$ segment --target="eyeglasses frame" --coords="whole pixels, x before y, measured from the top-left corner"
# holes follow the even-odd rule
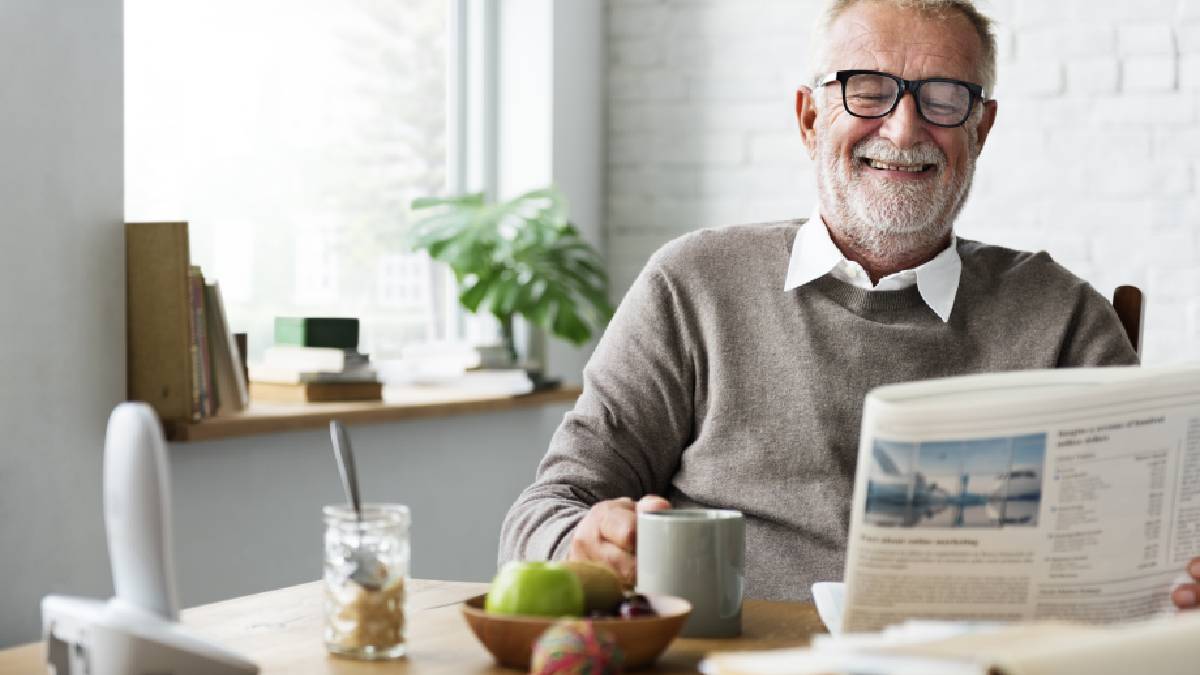
[[[847,113],[855,117],[866,119],[879,119],[892,114],[906,93],[911,93],[917,112],[925,122],[943,128],[956,128],[965,125],[974,110],[976,103],[987,100],[983,94],[983,87],[978,84],[950,78],[937,77],[914,80],[908,80],[886,72],[866,69],[853,69],[849,70],[839,70],[818,79],[817,86],[822,87],[835,83],[840,83],[843,106]],[[898,92],[891,106],[886,112],[876,115],[865,115],[853,112],[850,108],[846,99],[846,88],[848,80],[855,75],[876,75],[889,78],[898,84]],[[962,121],[956,124],[943,124],[929,119],[925,114],[917,94],[923,85],[936,82],[950,83],[964,86],[968,91],[970,97],[966,113]]]

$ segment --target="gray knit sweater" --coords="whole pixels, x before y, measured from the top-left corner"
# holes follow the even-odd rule
[[[500,560],[564,557],[574,527],[593,503],[622,496],[665,495],[674,505],[739,509],[747,518],[747,597],[805,600],[813,581],[842,579],[863,398],[869,389],[888,383],[987,371],[1136,363],[1136,357],[1108,300],[1042,253],[1025,253],[959,238],[962,277],[948,324],[924,304],[915,285],[901,291],[866,291],[825,276],[791,291],[783,291],[791,247],[802,221],[708,229],[678,238],[656,253],[628,292],[585,369],[583,394],[555,433],[532,486],[522,492],[503,521]]]

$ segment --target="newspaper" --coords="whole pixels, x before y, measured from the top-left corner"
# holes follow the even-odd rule
[[[708,675],[1130,675],[1138,672],[1159,675],[1194,675],[1200,662],[1200,612],[1100,627],[1047,621],[992,626],[909,622],[877,634],[837,637],[817,636],[810,648],[715,653],[708,655],[699,668]]]
[[[865,402],[846,569],[845,631],[874,631],[912,619],[997,622],[1050,620],[1089,623],[1108,623],[1149,617],[1172,610],[1170,592],[1190,559],[1200,554],[1200,365],[1195,367],[1070,369],[981,375],[887,386],[871,391]]]

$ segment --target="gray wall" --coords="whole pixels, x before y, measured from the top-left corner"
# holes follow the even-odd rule
[[[122,228],[122,6],[120,0],[3,0],[0,9],[0,263],[0,374],[0,580],[0,647],[37,636],[39,598],[50,591],[108,595],[110,583],[100,512],[100,450],[107,414],[122,397],[124,388],[124,310]]]
[[[106,598],[112,592],[101,514],[101,446],[108,413],[124,396],[122,9],[120,0],[5,0],[0,5],[0,187],[0,300],[5,332],[0,353],[0,531],[0,648],[39,637],[39,598],[50,592]],[[312,431],[170,446],[178,575],[183,603],[191,605],[315,579],[320,575],[321,505],[342,499],[326,433]],[[499,523],[518,491],[528,483],[566,406],[351,428],[367,498],[405,502],[413,508],[413,573],[418,576],[486,581],[493,575]],[[600,204],[603,161],[590,141],[588,153],[555,161],[555,177],[577,163],[563,179],[592,220]],[[556,77],[568,77],[572,69],[590,82],[602,82],[601,40],[595,39],[583,55],[555,66]],[[554,369],[575,381],[585,353],[557,350]],[[573,19],[579,27],[595,20],[596,4]],[[555,142],[572,143],[560,134],[586,132],[575,128],[556,131]],[[590,121],[591,133],[602,134],[599,117]],[[598,235],[600,223],[588,222],[590,234]]]
[[[317,579],[321,574],[323,524],[320,510],[324,504],[345,502],[326,431],[311,431],[200,443],[172,444],[171,455],[176,530],[175,544],[181,599],[188,606]],[[521,411],[349,427],[365,500],[407,503],[412,512],[413,576],[488,582],[495,573],[499,526],[505,513],[521,489],[532,481],[535,469],[566,407],[554,406]]]

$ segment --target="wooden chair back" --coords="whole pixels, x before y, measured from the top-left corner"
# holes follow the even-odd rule
[[[1112,302],[1121,323],[1135,351],[1141,356],[1142,327],[1144,314],[1143,295],[1140,289],[1136,286],[1124,285],[1118,287],[1114,290]]]

